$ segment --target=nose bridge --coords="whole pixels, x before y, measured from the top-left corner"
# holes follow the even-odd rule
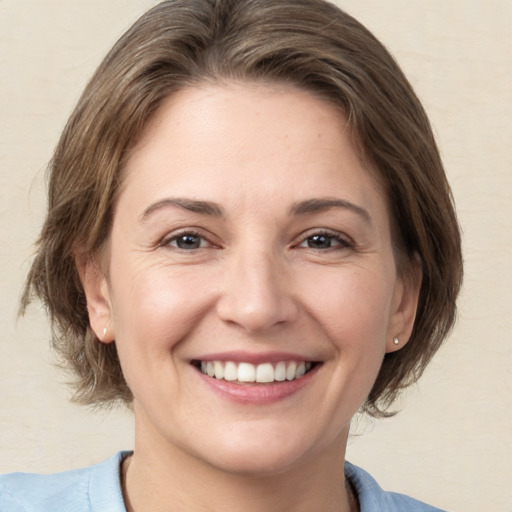
[[[296,313],[297,308],[291,293],[291,288],[286,277],[289,273],[284,269],[286,265],[282,257],[273,250],[268,241],[266,245],[251,243],[235,251],[227,266],[223,288],[223,293],[219,300],[218,309],[219,316],[225,321],[237,324],[249,332],[263,331],[277,324],[291,321]]]

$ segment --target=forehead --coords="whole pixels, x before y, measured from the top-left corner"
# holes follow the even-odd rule
[[[168,98],[146,126],[139,141],[132,150],[125,169],[125,189],[133,186],[139,194],[184,194],[190,197],[203,197],[221,192],[224,198],[230,197],[245,205],[270,197],[281,201],[304,200],[313,192],[317,196],[331,196],[334,189],[344,193],[350,201],[369,202],[377,196],[382,199],[381,188],[362,164],[355,149],[351,132],[342,111],[328,101],[303,90],[288,85],[246,84],[214,85],[209,84],[181,90]]]
[[[227,150],[237,148],[236,144],[246,136],[245,143],[250,136],[254,145],[261,143],[268,144],[271,137],[277,142],[303,135],[309,138],[313,129],[316,133],[314,138],[320,140],[335,125],[339,133],[346,133],[348,138],[352,136],[342,111],[330,101],[310,92],[289,84],[258,82],[243,82],[222,84],[206,83],[182,89],[170,95],[146,124],[131,154],[135,155],[154,142],[156,137],[165,136],[187,140],[191,143],[200,142],[199,135],[213,135],[212,128],[218,133],[222,130],[231,137],[222,147]]]

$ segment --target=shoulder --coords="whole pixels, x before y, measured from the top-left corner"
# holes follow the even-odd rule
[[[371,475],[362,469],[347,462],[345,464],[345,474],[357,492],[361,508],[361,512],[379,512],[384,510],[388,512],[443,512],[442,510],[429,505],[402,494],[387,492],[382,489]]]
[[[120,463],[125,454],[121,451],[103,463],[80,469],[65,472],[46,475],[22,473],[16,473],[0,475],[0,512],[54,512],[58,510],[66,510],[66,512],[96,512],[102,510],[112,512],[125,512],[122,496],[119,474]]]

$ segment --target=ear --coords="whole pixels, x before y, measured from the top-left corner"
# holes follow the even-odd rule
[[[85,294],[90,325],[99,340],[104,343],[112,343],[115,339],[115,332],[113,322],[112,307],[107,278],[98,257],[89,255],[76,255],[75,260],[79,275]]]
[[[386,353],[397,351],[402,348],[409,340],[413,330],[421,287],[422,279],[421,263],[417,257],[412,263],[412,268],[403,277],[398,277],[395,286],[391,316],[386,343]]]

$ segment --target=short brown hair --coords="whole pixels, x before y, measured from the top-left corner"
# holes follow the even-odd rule
[[[47,306],[53,330],[53,345],[77,376],[76,400],[89,404],[109,403],[118,399],[129,402],[133,399],[122,373],[115,345],[100,343],[90,327],[85,297],[75,263],[77,251],[95,255],[109,237],[115,201],[122,178],[122,167],[142,130],[164,99],[176,91],[201,82],[259,81],[292,84],[325,97],[344,111],[355,138],[363,162],[376,173],[386,192],[390,212],[398,271],[405,274],[416,259],[421,261],[422,279],[418,311],[411,339],[401,350],[386,355],[372,391],[362,408],[374,416],[384,414],[398,392],[418,379],[454,323],[456,299],[462,279],[460,235],[449,187],[428,119],[405,76],[382,44],[356,20],[325,0],[171,0],[162,2],[142,16],[113,47],[88,84],[66,126],[49,167],[48,214],[39,239],[36,256],[28,276],[22,302],[22,311],[35,295]]]

